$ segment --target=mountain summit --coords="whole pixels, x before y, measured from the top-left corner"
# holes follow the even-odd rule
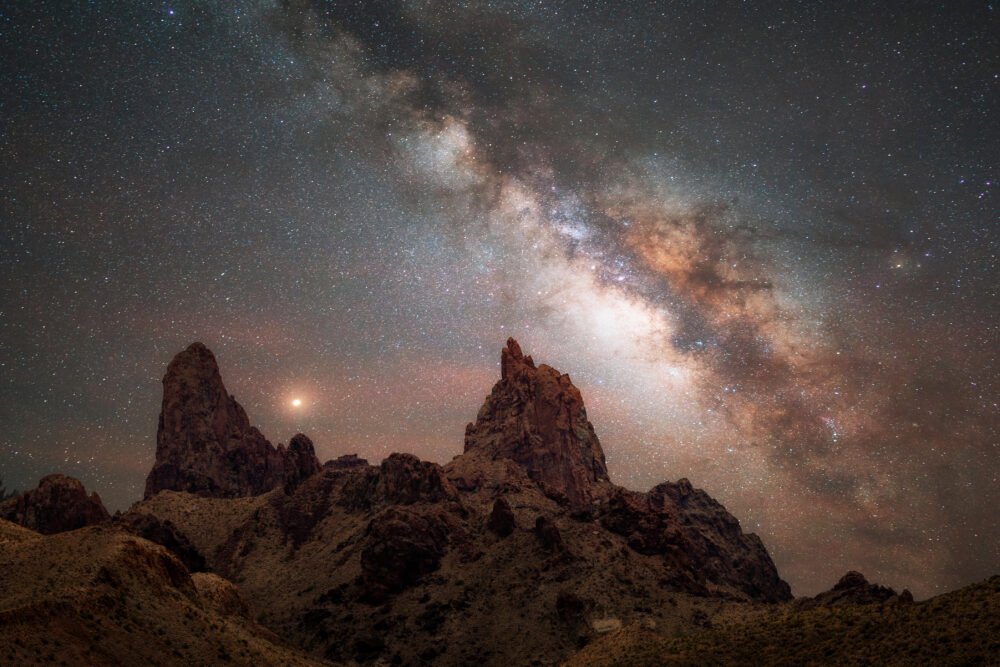
[[[595,486],[609,482],[604,453],[593,427],[587,417],[581,393],[566,375],[545,364],[536,367],[531,357],[524,355],[517,341],[510,337],[501,353],[501,380],[496,383],[477,416],[477,421],[466,428],[464,451],[482,453],[493,459],[505,458],[515,461],[524,468],[530,478],[551,494],[564,496],[575,509],[588,509],[595,499]]]
[[[203,555],[206,569],[237,582],[264,624],[291,642],[329,660],[368,664],[381,660],[391,664],[488,665],[530,664],[542,655],[562,659],[595,636],[630,619],[654,624],[667,621],[653,610],[668,610],[669,623],[691,629],[722,600],[780,602],[792,597],[759,538],[742,530],[738,521],[720,504],[682,478],[640,493],[611,483],[602,448],[571,377],[527,357],[511,338],[501,352],[501,375],[465,435],[464,452],[444,466],[397,452],[375,466],[349,453],[317,467],[310,442],[297,436],[288,449],[271,447],[223,386],[215,359],[204,346],[195,344],[175,357],[166,374],[156,462],[147,487],[147,498],[121,519],[172,548]]]
[[[219,497],[256,496],[283,484],[296,483],[319,470],[319,465],[310,440],[304,435],[295,435],[287,449],[281,445],[274,447],[250,422],[244,409],[225,388],[215,357],[205,345],[195,342],[173,358],[163,379],[163,399],[157,434],[156,461],[146,480],[145,498],[167,489]]]

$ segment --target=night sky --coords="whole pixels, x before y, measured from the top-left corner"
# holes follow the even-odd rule
[[[215,351],[228,387],[273,443],[307,432],[323,460],[352,452],[374,461],[399,450],[444,464],[461,451],[464,429],[499,376],[499,350],[511,335],[536,359],[568,373],[582,391],[616,483],[640,490],[685,476],[714,496],[763,540],[798,596],[829,588],[848,568],[924,597],[1000,572],[1000,299],[1000,121],[1000,18],[989,2],[719,2],[364,2],[261,2],[16,2],[0,8],[0,469],[5,485],[25,489],[56,470],[79,478],[114,510],[137,500],[153,460],[161,378],[172,355],[198,339]]]

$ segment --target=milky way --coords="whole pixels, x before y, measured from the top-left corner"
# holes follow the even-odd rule
[[[2,265],[0,280],[0,472],[7,487],[27,488],[53,470],[77,476],[118,509],[137,499],[153,458],[161,374],[172,355],[195,339],[215,350],[228,386],[273,442],[303,431],[315,439],[321,459],[353,451],[374,461],[400,449],[443,463],[461,451],[463,431],[498,376],[499,349],[511,334],[537,359],[569,373],[582,391],[616,483],[639,489],[685,476],[717,498],[765,542],[796,595],[817,592],[850,568],[923,597],[1000,572],[998,369],[998,107],[1000,20],[986,2],[873,9],[868,3],[424,2],[95,3],[73,7],[42,3],[0,10]]]

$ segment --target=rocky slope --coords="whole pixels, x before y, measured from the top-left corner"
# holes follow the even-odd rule
[[[893,596],[884,601],[859,604],[843,601],[836,605],[801,609],[794,605],[748,606],[731,605],[702,628],[676,637],[635,623],[591,643],[565,663],[566,667],[604,667],[616,664],[637,667],[668,665],[893,665],[1000,665],[1000,575],[983,582],[921,602],[907,602],[903,595]]]
[[[8,665],[212,665],[216,664],[313,666],[325,663],[293,649],[250,619],[246,603],[235,586],[214,574],[190,575],[181,563],[161,547],[108,526],[90,527],[44,538],[0,520],[0,648],[0,663]]]
[[[135,506],[129,514],[146,514],[171,523],[205,559],[209,569],[239,583],[251,602],[261,609],[260,621],[294,643],[328,659],[365,662],[380,659],[399,664],[520,664],[564,658],[602,631],[636,620],[679,631],[698,627],[710,608],[727,600],[782,601],[791,597],[758,538],[741,532],[738,522],[721,505],[683,479],[642,494],[617,487],[608,480],[603,451],[587,417],[582,397],[568,377],[547,366],[536,366],[511,339],[502,353],[502,375],[466,434],[465,452],[443,467],[398,453],[376,466],[349,455],[330,462],[297,485],[283,485],[256,499],[197,498],[185,493],[161,493]],[[176,414],[175,423],[192,422]]]
[[[258,495],[281,485],[293,485],[317,471],[319,467],[311,441],[303,435],[296,435],[287,446],[274,447],[250,422],[244,410],[226,390],[214,355],[202,343],[194,343],[172,360],[163,379],[163,399],[157,434],[156,463],[146,479],[145,497],[149,497],[162,490],[174,490],[221,497]]]
[[[111,518],[96,491],[88,495],[84,486],[79,480],[60,474],[52,474],[43,478],[36,488],[10,498],[0,504],[0,518],[44,534],[52,534],[72,530],[86,526],[109,522]]]

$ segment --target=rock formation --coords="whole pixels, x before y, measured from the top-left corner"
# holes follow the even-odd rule
[[[829,607],[844,605],[867,605],[891,602],[910,603],[914,601],[912,595],[907,589],[898,594],[892,588],[868,582],[864,575],[856,571],[848,571],[831,589],[811,598],[796,599],[796,607],[802,609],[808,609],[820,606]]]
[[[43,478],[36,488],[8,499],[0,504],[0,518],[4,519],[44,534],[53,534],[108,522],[111,518],[97,493],[87,494],[84,486],[79,480],[60,474],[52,474]]]
[[[0,519],[0,658],[8,663],[317,664],[470,665],[559,664],[577,654],[588,661],[566,664],[748,664],[783,656],[824,664],[860,642],[885,643],[879,625],[897,619],[922,622],[920,655],[910,645],[915,633],[902,626],[894,646],[916,661],[948,662],[950,647],[978,646],[979,664],[996,654],[1000,577],[973,588],[946,613],[936,611],[939,602],[919,603],[850,571],[829,592],[778,607],[791,596],[758,536],[746,533],[721,504],[683,478],[639,493],[612,484],[580,394],[565,375],[524,355],[510,339],[502,353],[502,376],[466,434],[466,451],[443,467],[408,454],[392,454],[376,466],[348,454],[319,466],[309,439],[298,434],[287,448],[268,444],[223,386],[212,353],[197,343],[178,356],[167,371],[155,466],[148,479],[147,496],[109,526],[93,526],[48,538]],[[99,499],[70,478],[56,475],[42,479],[39,488],[0,504],[0,514],[47,533],[109,519]],[[960,619],[962,634],[931,635],[941,620]],[[855,651],[845,663],[870,661],[867,652]]]
[[[564,497],[574,509],[587,511],[594,499],[595,485],[609,481],[603,450],[586,413],[581,394],[568,377],[545,364],[536,367],[531,357],[523,354],[517,342],[511,337],[501,354],[501,378],[478,413],[477,421],[466,428],[464,451],[486,455],[494,459],[503,458],[513,460],[522,466],[530,478],[541,485],[548,493]]]
[[[423,576],[438,569],[448,546],[448,528],[446,522],[434,513],[424,513],[401,507],[392,507],[377,515],[369,524],[366,532],[367,544],[360,554],[360,561],[364,585],[362,599],[375,602],[383,601],[390,593],[397,593],[414,584]]]
[[[499,537],[503,538],[508,536],[513,532],[516,527],[516,520],[509,503],[502,497],[496,499],[489,517],[487,524],[487,528]]]
[[[312,475],[292,464],[300,483],[276,484],[272,492],[252,498],[193,497],[187,494],[161,494],[132,509],[171,521],[205,557],[209,569],[236,582],[267,625],[296,644],[330,660],[403,664],[530,664],[537,656],[563,657],[604,629],[667,608],[685,625],[702,623],[707,616],[689,611],[706,600],[781,601],[791,597],[758,537],[742,532],[738,522],[721,505],[683,479],[640,494],[610,483],[601,446],[587,418],[583,399],[569,377],[524,355],[512,339],[501,354],[502,376],[466,433],[465,452],[443,467],[408,454],[392,454],[377,466],[350,454],[328,462]],[[205,421],[177,414],[166,424],[190,425]],[[674,609],[678,595],[697,601]],[[289,449],[312,451],[294,439]]]
[[[625,537],[630,548],[641,554],[660,554],[675,566],[679,576],[674,579],[675,583],[692,592],[697,592],[706,583],[729,586],[742,591],[751,598],[775,602],[791,599],[790,587],[779,576],[763,544],[757,535],[743,533],[737,520],[723,506],[702,490],[694,488],[688,480],[683,478],[675,483],[666,482],[643,494],[618,487],[612,493],[600,518],[602,525],[609,530]]]
[[[598,518],[605,529],[625,537],[630,548],[643,555],[658,555],[671,566],[670,585],[689,592],[706,593],[711,586],[731,587],[756,600],[779,601],[791,599],[790,587],[781,580],[761,540],[754,534],[743,534],[738,521],[722,505],[684,478],[675,483],[666,482],[643,494],[610,484],[604,454],[596,434],[587,417],[582,395],[567,376],[544,364],[536,367],[531,357],[524,355],[518,343],[511,338],[501,353],[501,378],[480,410],[475,424],[466,427],[465,454],[471,461],[450,464],[458,488],[475,489],[490,477],[517,488],[518,482],[503,470],[477,474],[477,459],[484,456],[494,461],[514,460],[548,496],[567,503],[572,514],[580,519]]]
[[[226,390],[214,355],[202,343],[194,343],[172,359],[163,381],[163,399],[157,434],[156,461],[146,480],[145,498],[166,489],[220,497],[235,497],[261,494],[281,485],[294,485],[320,469],[310,440],[302,435],[294,436],[287,450],[281,444],[276,448],[250,423],[245,411]]]

